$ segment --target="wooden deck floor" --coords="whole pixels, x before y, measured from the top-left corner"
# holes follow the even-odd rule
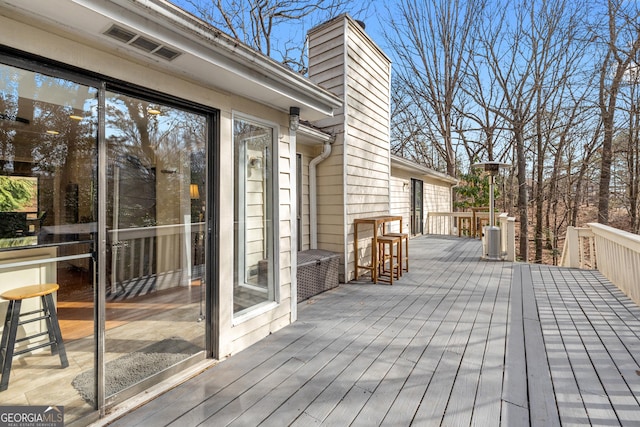
[[[366,281],[344,285],[300,304],[298,321],[117,420],[113,426],[282,426],[286,425],[369,426],[471,426],[640,425],[640,309],[596,272],[555,268],[547,266],[481,261],[479,242],[474,240],[423,237],[411,240],[411,271],[393,286],[374,285]]]

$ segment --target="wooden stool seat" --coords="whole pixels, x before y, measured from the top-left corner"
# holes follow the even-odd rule
[[[396,237],[387,235],[384,235],[377,238],[379,255],[381,256],[378,257],[380,274],[378,276],[379,280],[393,284],[394,276],[399,279],[401,274],[400,257],[400,245],[401,241],[400,237]],[[389,262],[389,270],[386,269],[387,259]],[[388,277],[389,281],[382,279]],[[387,253],[387,247],[389,252]]]
[[[31,285],[12,289],[0,294],[1,298],[9,301],[0,347],[0,365],[2,369],[0,384],[0,391],[7,391],[13,357],[19,355],[31,352],[38,349],[50,346],[52,355],[58,354],[63,368],[68,367],[68,361],[62,338],[56,311],[53,295],[59,288],[58,284],[50,283],[46,284]],[[17,340],[18,326],[42,320],[46,321],[47,331],[33,334]],[[21,306],[23,299],[40,297],[42,305],[40,309],[24,313],[20,313]],[[15,352],[15,344],[45,335],[49,336],[48,341],[29,346],[22,350]],[[25,321],[19,319],[24,316],[30,316]]]
[[[403,270],[409,272],[409,235],[406,233],[388,233],[384,235],[386,236],[399,237],[401,240],[400,247],[400,251],[399,255],[402,263],[404,263],[404,267],[400,267],[401,275]],[[404,240],[404,249],[402,244]]]
[[[20,300],[39,296],[43,296],[54,292],[59,289],[59,285],[51,283],[49,284],[45,284],[31,285],[17,288],[6,291],[0,295],[0,298],[7,300]]]

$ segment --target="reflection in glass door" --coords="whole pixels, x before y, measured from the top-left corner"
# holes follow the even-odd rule
[[[107,284],[105,294],[106,301],[105,394],[108,404],[118,395],[117,401],[157,381],[184,364],[204,357],[205,339],[204,305],[205,289],[205,235],[204,230],[206,185],[205,150],[207,135],[207,117],[186,111],[113,92],[106,92],[107,192]],[[122,373],[126,373],[126,381],[120,379]]]
[[[423,233],[423,181],[411,178],[411,234],[415,236]]]
[[[27,323],[18,328],[17,340],[29,335],[45,333],[16,343],[15,351],[27,351],[13,358],[7,390],[0,392],[0,405],[65,405],[65,421],[70,423],[95,411],[96,404],[94,383],[95,341],[94,329],[95,263],[97,216],[96,192],[97,126],[97,89],[89,83],[79,83],[76,75],[72,79],[54,75],[49,67],[46,74],[0,63],[0,293],[25,286],[54,283],[59,286],[54,298],[68,365],[63,368],[60,358],[47,347],[34,349],[48,340],[46,323],[42,321]],[[23,300],[21,313],[40,309],[39,297]],[[8,301],[0,300],[0,328],[4,323]]]

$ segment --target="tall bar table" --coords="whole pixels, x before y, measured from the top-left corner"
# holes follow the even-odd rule
[[[390,215],[383,215],[381,216],[363,218],[358,218],[354,220],[354,241],[355,273],[355,280],[357,280],[359,276],[358,268],[363,269],[371,270],[372,281],[377,284],[378,274],[378,256],[377,252],[378,244],[378,231],[382,225],[382,231],[381,235],[385,233],[385,228],[387,223],[395,221],[399,221],[400,227],[400,232],[402,232],[402,216]],[[359,265],[358,242],[358,230],[360,225],[371,225],[373,228],[373,235],[371,251],[371,260],[370,265]]]

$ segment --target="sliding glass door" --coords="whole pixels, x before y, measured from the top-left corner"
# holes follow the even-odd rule
[[[105,394],[107,401],[116,394],[120,400],[125,389],[136,392],[157,376],[178,369],[180,365],[203,357],[205,346],[204,300],[205,296],[204,245],[204,229],[206,185],[205,149],[207,138],[207,117],[160,103],[108,91],[105,98],[105,135],[107,150],[107,286],[105,290],[106,310]]]
[[[211,322],[207,300],[207,226],[213,218],[207,211],[208,183],[212,174],[207,165],[214,115],[210,112],[200,113],[162,101],[160,96],[153,100],[107,89],[108,83],[14,58],[3,58],[0,64],[0,292],[30,285],[54,283],[59,286],[54,298],[69,366],[42,344],[47,337],[45,321],[35,321],[20,327],[14,360],[9,370],[8,390],[0,391],[0,405],[36,405],[65,407],[64,420],[71,423],[133,395],[204,358]],[[30,298],[23,303],[23,312],[41,308],[39,298]],[[3,328],[8,302],[0,298],[0,332]],[[20,340],[29,334],[37,334],[34,338]]]
[[[7,390],[0,392],[0,405],[59,405],[65,408],[65,420],[70,422],[95,411],[95,288],[97,241],[97,180],[98,86],[81,78],[47,74],[8,64],[0,64],[0,293],[20,287],[56,283],[59,287],[54,296],[68,366],[64,367],[59,356],[51,353],[51,347],[37,348],[49,341],[47,324],[43,321],[36,321],[19,326],[10,370]],[[41,306],[40,298],[28,298],[23,301],[21,313],[39,310]],[[9,301],[0,299],[0,326],[2,331]]]
[[[411,178],[411,235],[419,235],[423,233],[423,181]]]

